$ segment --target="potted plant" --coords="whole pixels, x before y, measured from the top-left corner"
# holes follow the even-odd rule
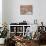
[[[7,36],[8,31],[6,22],[3,26],[3,31],[0,31],[0,44],[4,44],[4,41]]]

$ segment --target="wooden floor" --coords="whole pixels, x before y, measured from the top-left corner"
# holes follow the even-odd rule
[[[30,46],[39,46],[38,42],[36,41],[32,41],[32,45]],[[39,45],[42,46],[46,46],[46,45]],[[0,46],[4,46],[5,45],[0,45]]]
[[[46,45],[39,45],[42,46],[46,46]]]
[[[38,45],[40,44],[36,41],[32,41],[32,46],[46,46],[46,45]]]
[[[46,46],[46,45],[39,45],[42,46]],[[36,46],[40,46],[37,44],[36,44]],[[0,46],[4,46],[5,45],[0,45]],[[33,46],[35,46],[34,44],[33,42]]]

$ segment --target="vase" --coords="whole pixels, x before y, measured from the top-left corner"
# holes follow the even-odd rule
[[[0,38],[0,44],[4,44],[5,38]]]

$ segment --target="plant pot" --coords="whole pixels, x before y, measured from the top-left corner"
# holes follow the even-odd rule
[[[4,44],[4,42],[5,38],[0,38],[0,44]]]

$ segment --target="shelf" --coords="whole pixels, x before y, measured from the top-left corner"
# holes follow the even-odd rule
[[[9,25],[10,33],[14,33],[19,34],[17,35],[22,34],[22,36],[25,36],[26,32],[26,28],[32,26],[30,25]],[[15,29],[16,32],[14,32]],[[14,29],[14,27],[15,27],[15,28]],[[11,32],[11,31],[12,31],[13,32]]]
[[[14,32],[9,32],[12,33],[16,33]]]
[[[18,33],[24,33],[22,32],[15,32]]]
[[[15,32],[18,33],[24,33],[22,32]],[[14,32],[9,32],[12,33],[16,33]]]
[[[37,24],[29,24],[31,25],[27,24],[29,25],[8,25],[11,26],[28,26],[35,25],[39,25]]]

